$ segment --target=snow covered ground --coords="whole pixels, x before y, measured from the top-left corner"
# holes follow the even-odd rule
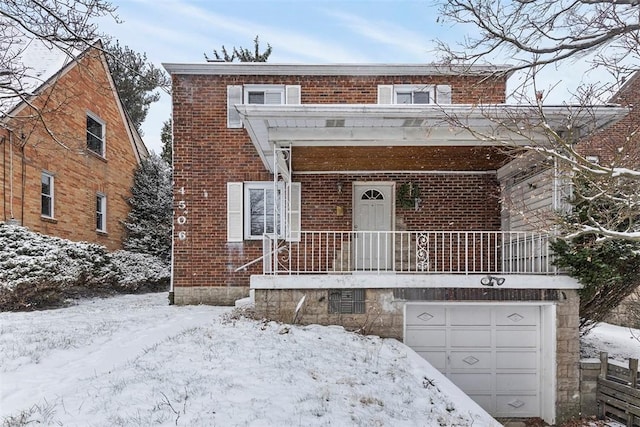
[[[0,313],[0,419],[6,425],[36,424],[74,426],[139,426],[146,425],[211,426],[343,426],[498,426],[494,420],[425,361],[398,341],[348,333],[339,327],[293,326],[234,318],[229,308],[205,306],[167,306],[167,293],[85,300],[69,308],[37,312]]]
[[[614,359],[620,362],[626,363],[629,358],[635,358],[640,359],[640,330],[608,324],[600,323],[581,340],[581,349],[582,357],[587,358],[599,358],[600,351],[607,351],[609,359]]]

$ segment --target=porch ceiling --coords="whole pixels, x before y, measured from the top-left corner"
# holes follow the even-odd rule
[[[318,147],[307,147],[293,146],[292,151],[292,169],[297,172],[328,171],[427,171],[431,170],[450,171],[477,171],[496,170],[506,163],[508,156],[504,151],[497,147],[461,146],[405,146],[331,147],[326,146]]]
[[[338,162],[341,168],[364,170],[426,170],[435,168],[445,170],[478,170],[497,169],[504,160],[497,147],[546,143],[545,129],[572,130],[575,135],[601,127],[619,119],[629,112],[624,107],[600,106],[587,109],[567,106],[557,107],[543,107],[542,114],[537,107],[518,105],[362,105],[352,104],[250,105],[236,105],[246,129],[267,168],[273,170],[273,152],[275,146],[292,147],[293,172],[304,170],[338,170],[338,166],[330,166],[329,162]]]

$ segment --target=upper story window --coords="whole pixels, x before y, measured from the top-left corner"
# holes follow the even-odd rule
[[[54,217],[54,178],[52,174],[46,172],[42,172],[41,179],[41,214],[43,217],[52,218]]]
[[[91,151],[103,157],[105,153],[105,124],[102,120],[95,116],[88,113],[86,121],[87,125],[87,148]]]
[[[300,104],[300,97],[301,87],[298,85],[274,85],[248,84],[246,85],[231,85],[227,86],[227,127],[232,128],[242,128],[242,122],[240,116],[234,105],[243,104],[269,104],[273,105],[286,104]]]
[[[285,104],[285,86],[281,85],[244,85],[244,104]]]
[[[451,86],[447,85],[435,85],[407,84],[399,85],[378,85],[378,104],[451,104]]]
[[[431,88],[427,89],[404,90],[400,89],[395,91],[396,104],[427,104],[431,103],[432,98],[431,93]]]

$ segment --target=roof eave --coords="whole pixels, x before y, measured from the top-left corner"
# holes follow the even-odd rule
[[[508,65],[457,65],[432,63],[428,64],[387,64],[383,63],[375,64],[349,64],[341,63],[333,64],[329,63],[325,64],[257,63],[209,62],[201,63],[162,63],[163,67],[172,75],[286,75],[309,76],[344,76],[348,75],[367,76],[444,75],[466,75],[470,76],[477,75],[487,76],[494,75],[510,75],[512,67]]]

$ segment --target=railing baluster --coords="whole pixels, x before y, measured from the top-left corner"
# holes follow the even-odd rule
[[[491,274],[495,273],[512,274],[558,274],[557,270],[552,264],[552,254],[549,247],[549,236],[543,233],[528,231],[503,232],[499,231],[441,231],[310,231],[301,233],[300,240],[293,242],[284,242],[276,236],[264,235],[262,256],[263,274],[300,274],[309,273],[348,272],[360,269],[376,274],[386,271],[405,273],[470,274],[474,273]]]

